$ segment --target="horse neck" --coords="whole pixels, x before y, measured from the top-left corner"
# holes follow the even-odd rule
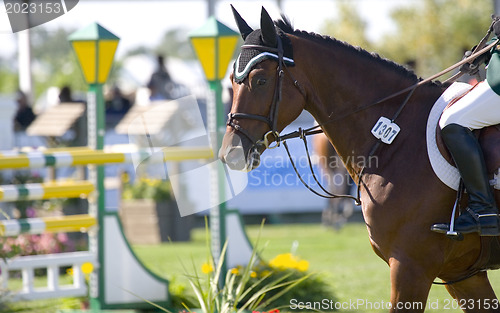
[[[369,105],[410,86],[417,82],[417,78],[388,62],[338,42],[337,47],[303,39],[303,43],[294,45],[295,60],[302,60],[296,65],[301,67],[307,76],[308,86],[308,101],[306,108],[323,127],[324,131],[345,163],[348,170],[354,178],[363,166],[354,160],[365,161],[376,140],[371,134],[371,129],[382,115],[391,119],[404,99],[404,95],[370,107],[356,113],[349,114],[364,106]],[[415,111],[423,118],[428,110]],[[433,93],[432,97],[437,98],[438,93]],[[414,102],[416,96],[409,102]]]

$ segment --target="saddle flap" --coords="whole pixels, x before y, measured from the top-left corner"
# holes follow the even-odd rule
[[[479,130],[474,131],[478,137],[479,142],[482,148],[486,163],[488,173],[493,174],[496,170],[500,168],[500,124],[498,125],[492,126]],[[438,124],[436,131],[436,142],[439,150],[442,155],[448,162],[450,164],[454,166],[454,163],[451,156],[442,139],[441,134],[441,130]]]
[[[482,130],[479,137],[479,141],[483,151],[487,167],[489,173],[493,173],[500,168],[500,125],[496,125],[494,126],[488,127]]]

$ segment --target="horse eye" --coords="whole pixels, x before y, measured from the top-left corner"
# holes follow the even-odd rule
[[[260,85],[264,85],[266,83],[266,79],[261,78],[257,80],[257,84]]]

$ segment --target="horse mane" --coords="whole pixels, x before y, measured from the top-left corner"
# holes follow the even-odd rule
[[[274,21],[275,25],[284,32],[290,34],[303,38],[311,40],[335,47],[340,46],[358,53],[360,55],[371,59],[392,69],[406,78],[413,80],[422,80],[414,72],[399,64],[393,61],[383,57],[378,54],[373,52],[369,52],[363,48],[354,46],[348,43],[329,36],[317,34],[317,33],[294,29],[293,25],[288,17],[282,14],[280,19]],[[433,82],[437,85],[441,85],[441,82]]]

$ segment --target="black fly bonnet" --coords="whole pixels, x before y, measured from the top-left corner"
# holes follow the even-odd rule
[[[245,41],[241,52],[234,65],[233,74],[233,78],[236,83],[241,84],[248,76],[253,67],[260,62],[267,59],[272,59],[276,60],[278,64],[275,90],[271,105],[270,111],[268,116],[245,113],[229,113],[228,118],[227,125],[231,127],[249,139],[253,144],[253,149],[256,150],[260,145],[270,149],[270,144],[273,140],[278,142],[279,133],[277,129],[277,117],[279,105],[281,98],[281,89],[284,71],[287,65],[294,66],[292,45],[290,40],[280,28],[276,26],[265,9],[262,7],[261,18],[261,29],[253,30],[241,17],[231,4],[235,19],[242,37]],[[239,119],[250,119],[260,121],[269,125],[270,131],[265,134],[263,139],[258,140],[253,137],[235,121]]]
[[[242,50],[234,64],[234,78],[235,82],[240,83],[244,80],[255,65],[264,60],[269,59],[273,59],[278,60],[278,54],[268,51],[262,51],[262,49],[251,48],[242,49]],[[278,35],[282,41],[283,49],[283,62],[288,66],[294,66],[293,51],[289,38],[285,35],[281,29],[277,28]],[[244,43],[245,46],[261,46],[265,47],[269,45],[262,36],[262,31],[259,29],[252,32],[246,36]],[[277,47],[268,47],[272,49]]]

